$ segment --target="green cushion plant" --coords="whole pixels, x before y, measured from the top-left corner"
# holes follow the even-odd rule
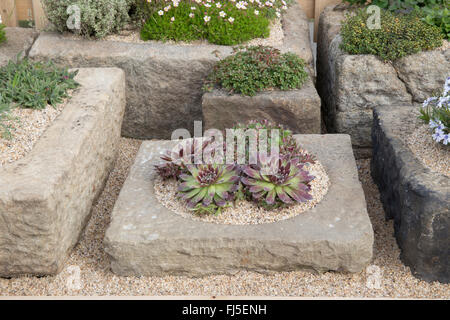
[[[138,0],[139,15],[140,19],[144,18],[146,22],[141,31],[141,39],[146,40],[162,40],[189,41],[205,39],[211,43],[223,45],[235,45],[259,37],[268,37],[270,33],[269,26],[270,20],[281,15],[281,11],[287,9],[287,4],[284,0],[256,1],[251,2],[237,1],[214,1],[210,0],[204,1],[173,0],[168,2],[162,1],[154,1]]]
[[[436,26],[440,28],[443,35],[448,39],[450,39],[450,0],[378,0],[343,0],[346,2],[351,4],[364,5],[369,4],[379,6],[379,7],[392,12],[410,12],[413,10],[420,11],[422,18],[422,20],[430,25]]]
[[[282,54],[279,50],[271,47],[261,46],[253,46],[245,48],[237,48],[234,54],[220,61],[213,69],[206,81],[205,86],[205,90],[209,90],[216,86],[223,88],[233,93],[239,93],[245,95],[253,96],[257,92],[269,89],[289,90],[300,88],[306,80],[308,76],[305,70],[305,64],[303,60],[293,53],[286,53]]]
[[[415,11],[407,14],[396,14],[385,10],[381,10],[381,28],[376,28],[370,29],[366,23],[371,15],[362,9],[356,12],[355,15],[349,15],[342,24],[341,33],[342,38],[341,49],[351,54],[373,54],[385,61],[390,60],[392,61],[411,54],[426,50],[430,50],[442,45],[443,35],[438,27],[426,24]]]

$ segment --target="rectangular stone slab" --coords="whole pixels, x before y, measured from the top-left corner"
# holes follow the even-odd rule
[[[253,96],[246,96],[238,94],[229,94],[222,90],[214,90],[203,95],[202,102],[203,121],[206,129],[214,128],[221,130],[234,127],[237,123],[244,123],[250,120],[269,120],[273,122],[281,124],[295,133],[304,133],[308,134],[321,132],[321,100],[309,76],[307,80],[300,89],[284,91],[278,90],[260,92]]]
[[[156,199],[154,191],[154,164],[159,163],[160,152],[175,145],[175,141],[144,141],[112,212],[112,220],[104,238],[105,249],[111,258],[111,268],[114,273],[125,276],[137,275],[176,275],[199,276],[211,274],[231,274],[240,270],[265,271],[286,271],[300,269],[321,271],[332,270],[354,272],[361,271],[372,259],[373,231],[367,212],[364,194],[358,176],[349,135],[297,135],[296,138],[304,148],[315,154],[325,167],[331,180],[330,189],[321,202],[314,208],[293,218],[275,223],[255,225],[231,225],[207,223],[184,218],[166,208]]]
[[[74,93],[62,112],[47,129],[39,139],[30,153],[23,158],[0,170],[0,276],[12,276],[24,274],[46,275],[58,273],[63,267],[70,250],[75,246],[89,218],[92,203],[102,190],[116,157],[125,105],[125,76],[122,70],[114,68],[104,69],[80,69],[75,79],[81,86]]]
[[[172,132],[179,128],[185,128],[193,132],[194,120],[202,120],[201,105],[203,81],[216,63],[233,52],[232,46],[225,46],[208,44],[184,45],[151,41],[144,43],[133,43],[114,41],[75,40],[53,33],[42,32],[29,53],[30,58],[36,60],[52,60],[59,64],[74,67],[117,67],[125,70],[127,86],[127,104],[122,131],[123,136],[140,139],[171,139]],[[293,4],[281,19],[285,36],[281,45],[276,47],[283,52],[291,51],[304,59],[313,75],[313,58],[310,45],[308,19],[298,4]]]
[[[450,283],[450,178],[426,168],[413,154],[400,135],[412,133],[417,123],[418,108],[412,107],[387,106],[374,108],[374,115],[372,136],[374,149],[371,173],[380,190],[380,194],[387,218],[394,219],[394,227],[396,239],[401,251],[400,258],[412,271],[415,276],[428,281],[440,281],[446,283]]]

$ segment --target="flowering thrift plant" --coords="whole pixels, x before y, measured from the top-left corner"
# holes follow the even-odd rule
[[[235,45],[259,37],[268,37],[270,32],[269,27],[270,20],[276,17],[280,17],[283,10],[287,10],[288,3],[284,0],[250,0],[246,1],[228,0],[164,0],[154,1],[142,0],[147,7],[144,11],[148,13],[148,17],[144,17],[146,22],[141,31],[141,39],[146,40],[162,40],[189,41],[205,39],[212,43],[224,45]]]
[[[419,118],[429,125],[429,126],[432,131],[432,136],[433,140],[444,145],[449,145],[450,141],[450,75],[446,80],[444,87],[444,90],[442,95],[438,97],[431,97],[424,101],[422,108],[420,110],[421,114]]]
[[[178,144],[173,150],[165,152],[161,158],[163,162],[155,166],[157,174],[164,179],[178,179],[178,196],[184,200],[189,208],[198,214],[220,213],[223,208],[230,207],[237,201],[245,200],[255,202],[261,207],[268,209],[283,207],[297,203],[312,200],[310,183],[314,178],[306,169],[305,163],[315,163],[312,156],[304,152],[297,144],[290,131],[267,121],[252,121],[245,125],[239,125],[234,128],[233,134],[237,138],[236,131],[243,132],[248,139],[240,140],[242,145],[236,145],[233,138],[232,145],[220,145],[219,149],[227,153],[228,149],[234,156],[230,164],[228,157],[226,163],[203,163],[194,159],[197,152],[204,158],[211,146],[217,145],[216,141],[195,139],[185,140],[182,148]],[[266,152],[262,152],[260,145],[272,149],[275,144],[280,152],[268,156]],[[258,154],[256,163],[251,163],[251,149],[255,146],[249,141],[254,141]],[[241,163],[237,154],[243,149],[247,162]],[[273,130],[278,130],[278,134],[274,134]],[[265,143],[260,144],[263,138]]]

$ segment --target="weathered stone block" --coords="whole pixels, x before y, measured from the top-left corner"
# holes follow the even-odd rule
[[[231,128],[238,123],[244,123],[250,120],[262,120],[266,119],[283,125],[295,133],[321,133],[321,122],[320,107],[321,101],[311,80],[309,78],[302,88],[298,90],[282,91],[278,90],[261,92],[252,97],[235,94],[231,95],[222,90],[215,90],[204,94],[202,100],[203,120],[206,129],[213,128],[222,130],[226,128]]]
[[[401,260],[410,267],[414,275],[422,279],[429,281],[437,280],[446,283],[450,282],[450,190],[450,178],[426,168],[413,154],[400,136],[413,131],[417,120],[413,107],[402,107],[388,106],[375,108],[374,113],[372,137],[373,141],[373,149],[372,174],[379,188],[387,218],[394,219],[395,234],[398,244],[401,249]]]
[[[59,64],[75,67],[98,67],[113,66],[121,68],[125,71],[127,84],[127,105],[122,132],[123,136],[142,139],[159,138],[169,140],[174,129],[183,128],[193,131],[194,120],[202,120],[201,104],[203,80],[217,62],[232,53],[232,46],[204,45],[185,45],[165,44],[160,42],[132,43],[105,41],[71,40],[60,35],[49,33],[42,33],[30,52],[30,58],[38,60],[52,59]],[[290,51],[295,53],[305,60],[312,71],[313,61],[309,38],[308,20],[299,5],[295,4],[283,15],[282,22],[285,36],[279,49],[283,52]]]
[[[240,270],[263,272],[271,270],[280,271],[307,269],[319,271],[332,270],[354,272],[360,271],[372,260],[373,230],[367,213],[365,197],[359,180],[349,135],[295,135],[298,142],[317,157],[327,170],[331,183],[328,193],[316,207],[293,218],[273,223],[254,225],[233,225],[206,223],[184,218],[166,208],[157,200],[154,190],[155,173],[153,165],[159,162],[160,152],[175,145],[177,141],[149,141],[143,143],[113,210],[111,223],[106,233],[104,242],[106,252],[110,255],[112,271],[117,274],[126,276],[137,275],[167,275],[172,274],[192,276],[200,276],[209,274],[234,273]]]
[[[372,55],[349,55],[342,51],[339,47],[342,40],[339,34],[341,23],[348,11],[339,9],[343,6],[329,6],[320,15],[318,35],[317,70],[317,89],[323,101],[322,110],[325,123],[329,132],[347,133],[351,135],[353,147],[362,149],[371,148],[372,109],[377,106],[388,105],[410,105],[414,103],[422,103],[427,97],[431,96],[434,90],[441,89],[450,69],[450,47],[448,41],[444,41],[444,46],[435,50],[423,52],[405,57],[392,63],[386,63]]]
[[[125,76],[122,70],[115,68],[106,69],[81,69],[75,79],[81,84],[61,113],[40,138],[27,156],[0,170],[0,276],[14,276],[24,274],[46,275],[59,273],[70,251],[77,242],[89,218],[92,203],[102,190],[116,157],[122,121],[125,108]]]
[[[8,27],[4,29],[8,40],[0,45],[0,66],[4,65],[10,60],[14,60],[19,54],[22,56],[27,55],[38,34],[34,29],[28,28],[12,28]]]

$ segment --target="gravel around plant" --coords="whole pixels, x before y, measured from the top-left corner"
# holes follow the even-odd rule
[[[190,278],[179,276],[155,277],[118,277],[109,270],[109,260],[103,249],[102,239],[110,220],[110,214],[121,188],[126,178],[140,145],[140,141],[122,138],[119,158],[103,192],[93,209],[92,217],[81,240],[72,253],[63,271],[58,276],[36,277],[24,277],[9,279],[0,279],[0,295],[29,295],[33,296],[44,295],[86,295],[90,296],[117,295],[127,296],[138,295],[157,296],[164,295],[223,296],[291,296],[314,297],[380,297],[403,298],[431,298],[450,299],[450,286],[436,282],[430,283],[414,278],[408,267],[404,266],[399,259],[399,250],[393,236],[393,222],[384,220],[384,214],[377,189],[370,176],[370,160],[357,160],[360,177],[366,197],[368,210],[375,233],[374,256],[371,269],[354,274],[346,274],[334,272],[327,272],[320,275],[302,271],[261,274],[253,272],[240,272],[235,275],[208,276],[201,278]],[[376,288],[377,282],[370,282],[377,274],[381,275],[380,287]],[[80,288],[72,281],[80,270]],[[365,283],[375,283],[375,288],[370,288]],[[73,282],[74,286],[67,286]]]
[[[450,145],[448,146],[436,143],[431,136],[429,127],[426,125],[420,125],[407,139],[407,143],[409,148],[421,163],[432,171],[442,174],[446,176],[450,176]]]
[[[49,105],[43,110],[33,109],[15,108],[9,112],[9,120],[5,123],[10,127],[11,137],[9,138],[0,136],[0,168],[4,167],[26,156],[31,151],[38,140],[45,131],[63,110],[67,103],[67,98],[66,101],[54,107]]]
[[[219,215],[202,215],[194,214],[187,206],[187,202],[177,197],[178,182],[174,179],[164,180],[158,176],[155,181],[155,194],[158,200],[167,208],[177,214],[189,219],[206,222],[221,224],[228,224],[241,225],[270,223],[291,218],[303,213],[308,214],[307,210],[316,206],[322,199],[328,190],[329,184],[329,179],[325,169],[318,160],[314,164],[306,163],[304,168],[315,178],[311,183],[311,195],[313,199],[306,202],[300,203],[280,209],[268,210],[257,206],[255,203],[243,200],[236,203],[234,207],[225,208]]]

